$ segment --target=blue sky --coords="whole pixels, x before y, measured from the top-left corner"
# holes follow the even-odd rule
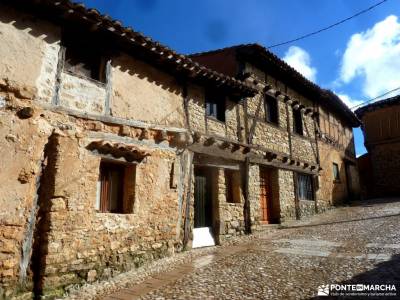
[[[379,0],[212,0],[87,0],[83,0],[85,4],[122,21],[124,23],[181,53],[185,54],[219,48],[242,43],[258,43],[267,46],[291,39],[334,23],[381,1]],[[321,34],[292,44],[270,49],[276,54],[322,87],[333,89],[350,107],[400,86],[400,20],[400,0],[389,0],[373,10]],[[356,151],[358,155],[364,153],[363,139],[360,129],[355,129]]]

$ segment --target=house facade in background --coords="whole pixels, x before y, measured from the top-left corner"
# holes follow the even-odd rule
[[[375,102],[357,109],[355,112],[362,122],[362,128],[365,139],[365,146],[368,152],[362,156],[358,158],[358,162],[360,170],[360,178],[364,197],[387,197],[400,196],[400,95],[390,98]]]
[[[360,193],[358,172],[355,154],[354,140],[352,128],[360,125],[356,117],[335,94],[330,91],[322,89],[308,80],[280,59],[260,45],[256,44],[249,44],[196,54],[191,56],[195,61],[223,73],[254,84],[260,88],[257,96],[247,100],[248,113],[252,129],[251,142],[269,148],[276,148],[292,160],[298,158],[309,164],[317,163],[321,167],[313,187],[316,207],[300,200],[310,200],[299,183],[308,180],[300,173],[295,173],[293,184],[296,188],[300,214],[306,210],[310,212],[322,211],[328,207],[342,203],[349,199],[358,197]],[[277,169],[283,168],[281,164]]]
[[[268,51],[257,45],[241,47],[235,55],[224,60],[229,70],[202,61],[199,65],[200,54],[191,58],[179,54],[96,11],[68,1],[4,1],[0,5],[0,137],[3,141],[0,147],[0,206],[0,298],[28,299],[35,297],[53,298],[61,295],[74,285],[105,279],[150,261],[190,248],[223,243],[235,236],[264,229],[266,225],[304,217],[323,211],[357,193],[358,176],[354,166],[354,145],[351,128],[358,125],[357,120],[335,95],[314,85]]]

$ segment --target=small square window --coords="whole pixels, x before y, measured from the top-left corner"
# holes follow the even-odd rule
[[[340,178],[339,167],[337,163],[333,163],[333,175],[334,181],[340,181]]]
[[[99,179],[97,183],[97,191],[95,208],[100,212],[107,213],[133,213],[133,208],[135,189],[135,165],[129,164],[117,163],[106,161],[102,161],[100,165]]]
[[[65,53],[64,70],[73,74],[96,80],[104,83],[106,79],[105,72],[105,60],[101,53],[93,40],[89,37],[77,33],[77,32],[65,30],[62,37],[62,44],[65,48]]]
[[[266,95],[265,98],[265,113],[266,121],[274,124],[278,124],[279,120],[278,119],[278,103],[277,99],[268,95]]]
[[[231,170],[225,170],[225,175],[226,197],[226,201],[229,203],[240,203],[241,201],[241,175],[239,171]]]
[[[207,91],[206,94],[206,115],[210,117],[212,117],[222,122],[225,122],[225,96],[222,94],[218,92],[214,91]]]
[[[293,109],[293,131],[298,134],[301,135],[303,135],[303,127],[301,111],[298,109]]]

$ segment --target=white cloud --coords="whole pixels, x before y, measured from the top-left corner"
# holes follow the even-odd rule
[[[309,54],[303,49],[299,47],[295,46],[291,46],[285,54],[283,58],[284,62],[285,61],[291,66],[308,79],[312,81],[315,81],[317,72],[316,68],[312,67],[311,64],[311,59]]]
[[[336,95],[350,108],[354,108],[351,110],[354,110],[358,108],[359,107],[354,107],[358,105],[359,105],[364,102],[362,100],[358,100],[352,99],[349,95],[340,93],[336,93]]]
[[[369,97],[375,97],[400,85],[400,24],[396,16],[392,15],[382,21],[377,23],[371,28],[363,32],[353,34],[348,42],[347,47],[343,55],[340,76],[340,81],[344,83],[349,83],[357,78],[362,78],[362,90],[363,94]]]

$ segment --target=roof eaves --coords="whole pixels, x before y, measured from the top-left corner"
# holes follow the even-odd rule
[[[359,108],[355,111],[355,114],[360,118],[368,111],[373,111],[377,109],[389,106],[396,105],[400,104],[400,95],[399,95],[392,97],[388,98],[378,101],[368,104]]]
[[[202,81],[206,81],[218,86],[222,86],[228,89],[233,90],[243,95],[254,95],[257,91],[253,86],[207,68],[199,65],[183,54],[179,54],[173,50],[155,41],[139,32],[134,31],[131,27],[125,27],[119,20],[113,20],[110,16],[101,14],[98,10],[94,9],[88,8],[82,3],[75,3],[69,0],[61,0],[57,1],[47,0],[32,0],[26,1],[18,0],[9,2],[14,3],[21,2],[25,5],[28,1],[33,5],[43,5],[51,8],[56,9],[65,14],[70,15],[75,13],[79,14],[82,19],[93,24],[97,29],[102,28],[107,30],[124,39],[128,42],[158,56],[162,62],[170,64],[174,67],[176,71],[181,72],[190,78],[198,79]]]

